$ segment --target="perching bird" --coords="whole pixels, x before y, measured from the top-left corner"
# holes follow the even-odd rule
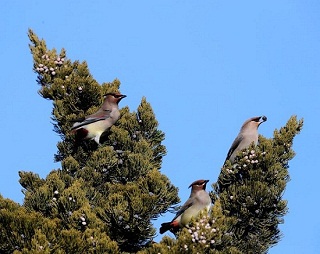
[[[103,132],[110,128],[118,120],[120,116],[120,112],[118,107],[118,103],[127,96],[119,93],[106,93],[104,101],[101,107],[96,113],[92,114],[80,119],[75,120],[76,122],[71,129],[75,134],[76,141],[84,139],[94,139],[96,143],[100,144],[100,138]]]
[[[233,163],[239,151],[248,147],[249,147],[252,142],[256,145],[257,145],[258,141],[258,128],[260,124],[268,120],[266,116],[260,116],[258,117],[253,117],[245,121],[241,128],[239,133],[235,140],[233,142],[230,149],[229,150],[226,159]]]
[[[209,180],[197,180],[190,185],[189,188],[191,187],[191,193],[189,198],[180,209],[175,216],[171,222],[162,223],[160,229],[160,235],[169,230],[174,233],[178,231],[181,228],[187,225],[191,221],[192,217],[196,217],[200,212],[206,208],[209,212],[211,205],[211,199],[209,195],[205,190],[207,184]]]

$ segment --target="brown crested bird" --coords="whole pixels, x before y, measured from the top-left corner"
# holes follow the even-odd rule
[[[258,128],[260,124],[268,120],[266,116],[260,116],[258,117],[253,117],[245,121],[241,128],[239,133],[238,135],[233,142],[230,149],[229,150],[226,158],[225,161],[229,160],[233,164],[236,156],[237,156],[238,152],[250,146],[251,143],[254,143],[256,146],[258,142]]]
[[[180,209],[172,220],[171,222],[162,223],[160,229],[160,235],[169,230],[174,233],[180,229],[185,226],[190,222],[192,218],[196,217],[202,210],[207,209],[209,212],[211,205],[211,199],[209,195],[205,190],[206,189],[206,185],[210,180],[197,180],[190,185],[189,188],[191,187],[191,193],[189,198]]]
[[[96,143],[100,144],[100,138],[103,132],[109,129],[113,125],[114,125],[119,118],[120,114],[118,103],[127,96],[119,93],[106,93],[104,101],[100,109],[95,113],[87,116],[80,119],[74,120],[76,121],[71,129],[75,134],[76,142],[85,139],[94,139]]]

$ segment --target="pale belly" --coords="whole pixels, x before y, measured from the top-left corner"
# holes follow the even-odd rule
[[[104,122],[106,121],[99,121],[94,123],[93,123],[86,126],[87,131],[88,129],[88,134],[87,138],[93,138],[98,135],[101,135],[109,126]]]
[[[211,204],[207,205],[204,205],[200,207],[192,207],[192,206],[185,211],[181,216],[181,219],[179,223],[180,226],[183,227],[188,224],[191,220],[192,218],[197,217],[197,216],[201,211],[205,212],[208,212],[210,210]],[[205,210],[206,208],[206,211]]]

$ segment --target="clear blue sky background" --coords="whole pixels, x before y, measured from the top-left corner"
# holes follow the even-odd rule
[[[18,180],[18,170],[33,171],[44,177],[53,169],[60,168],[60,163],[54,163],[53,158],[59,138],[52,130],[50,120],[52,105],[37,94],[36,76],[32,71],[32,59],[28,46],[27,29],[32,28],[40,38],[44,38],[49,48],[66,49],[69,59],[87,61],[92,74],[100,83],[120,79],[122,92],[129,96],[120,103],[135,111],[143,95],[152,105],[161,128],[166,134],[165,144],[169,153],[164,159],[162,170],[180,190],[179,194],[183,203],[189,195],[188,184],[199,178],[210,179],[210,183],[215,182],[227,152],[243,121],[250,117],[265,114],[269,120],[260,127],[260,134],[271,138],[274,130],[283,126],[292,114],[305,119],[304,130],[294,141],[294,149],[298,155],[290,162],[291,181],[288,185],[284,196],[289,202],[289,212],[280,228],[284,236],[281,242],[269,251],[273,254],[288,253],[318,253],[320,246],[319,188],[320,171],[318,167],[320,101],[320,4],[319,0],[247,1],[166,1],[106,1],[46,1],[32,0],[26,1],[2,0],[1,5],[0,32],[1,85],[0,104],[2,137],[0,183],[0,194],[22,204],[23,196]],[[157,229],[161,223],[172,218],[171,213],[155,222]]]

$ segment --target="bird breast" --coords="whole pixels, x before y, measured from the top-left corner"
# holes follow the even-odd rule
[[[204,191],[199,191],[194,198],[194,202],[192,206],[191,206],[181,215],[180,226],[182,227],[188,224],[192,218],[192,217],[196,217],[199,213],[201,211],[205,209],[206,208],[208,212],[211,206],[211,200],[209,195],[206,191],[202,190]]]
[[[249,147],[249,146],[253,141],[256,146],[258,142],[258,133],[256,132],[251,133],[253,132],[250,133],[243,133],[243,139],[240,143],[238,149],[239,150],[241,150],[245,148]]]

